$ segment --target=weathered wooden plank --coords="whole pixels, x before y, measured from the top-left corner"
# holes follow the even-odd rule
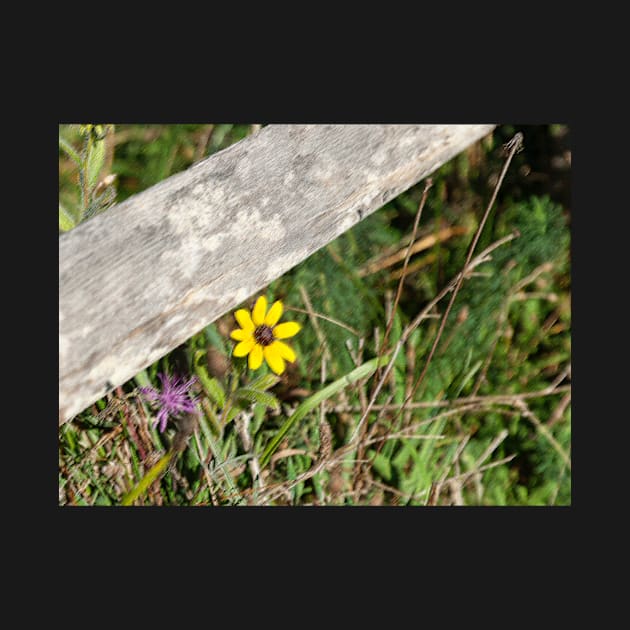
[[[64,422],[269,283],[492,130],[493,125],[273,125],[112,208],[59,238],[59,423]]]

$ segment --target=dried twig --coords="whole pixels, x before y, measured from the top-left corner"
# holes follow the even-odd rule
[[[412,237],[411,245],[393,254],[382,257],[368,263],[357,272],[358,277],[364,277],[396,264],[404,260],[408,261],[410,256],[430,248],[436,244],[444,242],[455,236],[462,236],[468,232],[467,227],[457,226],[442,228],[434,234],[427,235],[414,243],[415,237],[415,232]],[[406,275],[402,270],[397,270],[395,273]],[[405,269],[406,265],[402,267]]]

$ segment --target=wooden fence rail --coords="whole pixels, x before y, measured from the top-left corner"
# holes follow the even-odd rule
[[[59,238],[59,421],[60,425],[259,290],[488,133],[495,125],[272,125],[109,209]]]

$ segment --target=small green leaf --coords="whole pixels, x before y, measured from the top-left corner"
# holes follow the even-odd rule
[[[103,166],[105,158],[105,142],[102,140],[95,140],[90,143],[90,148],[88,152],[86,168],[87,172],[87,180],[88,190],[91,192],[96,186],[100,172]]]
[[[267,409],[265,405],[257,403],[254,406],[254,414],[253,419],[250,430],[252,435],[256,436],[265,418]]]
[[[134,378],[134,380],[139,387],[148,387],[152,385],[150,380],[146,369],[142,369]]]
[[[280,381],[280,377],[273,374],[265,374],[253,380],[248,386],[250,389],[254,389],[260,391],[266,391],[272,387]]]
[[[238,388],[235,394],[237,399],[244,400],[251,402],[259,403],[275,410],[279,409],[279,402],[273,394],[248,387]]]
[[[217,379],[213,377],[210,377],[205,367],[200,364],[195,364],[195,371],[201,382],[205,390],[219,408],[223,408],[225,405],[225,391]]]
[[[294,463],[292,457],[287,457],[286,459],[287,473],[287,479],[291,481],[295,479],[297,475]]]
[[[77,225],[74,219],[65,207],[59,202],[59,228],[62,232],[66,232],[72,229]]]
[[[226,425],[234,419],[242,410],[239,406],[234,406],[229,410],[224,422],[225,426]]]
[[[218,380],[214,377],[210,377],[205,384],[208,393],[215,402],[218,407],[222,409],[225,405],[225,392],[222,386]]]

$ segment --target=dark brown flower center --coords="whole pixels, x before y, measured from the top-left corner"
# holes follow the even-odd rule
[[[261,345],[266,346],[272,343],[274,339],[273,333],[271,328],[265,325],[260,325],[262,326],[257,327],[254,333],[254,337],[257,343]]]

